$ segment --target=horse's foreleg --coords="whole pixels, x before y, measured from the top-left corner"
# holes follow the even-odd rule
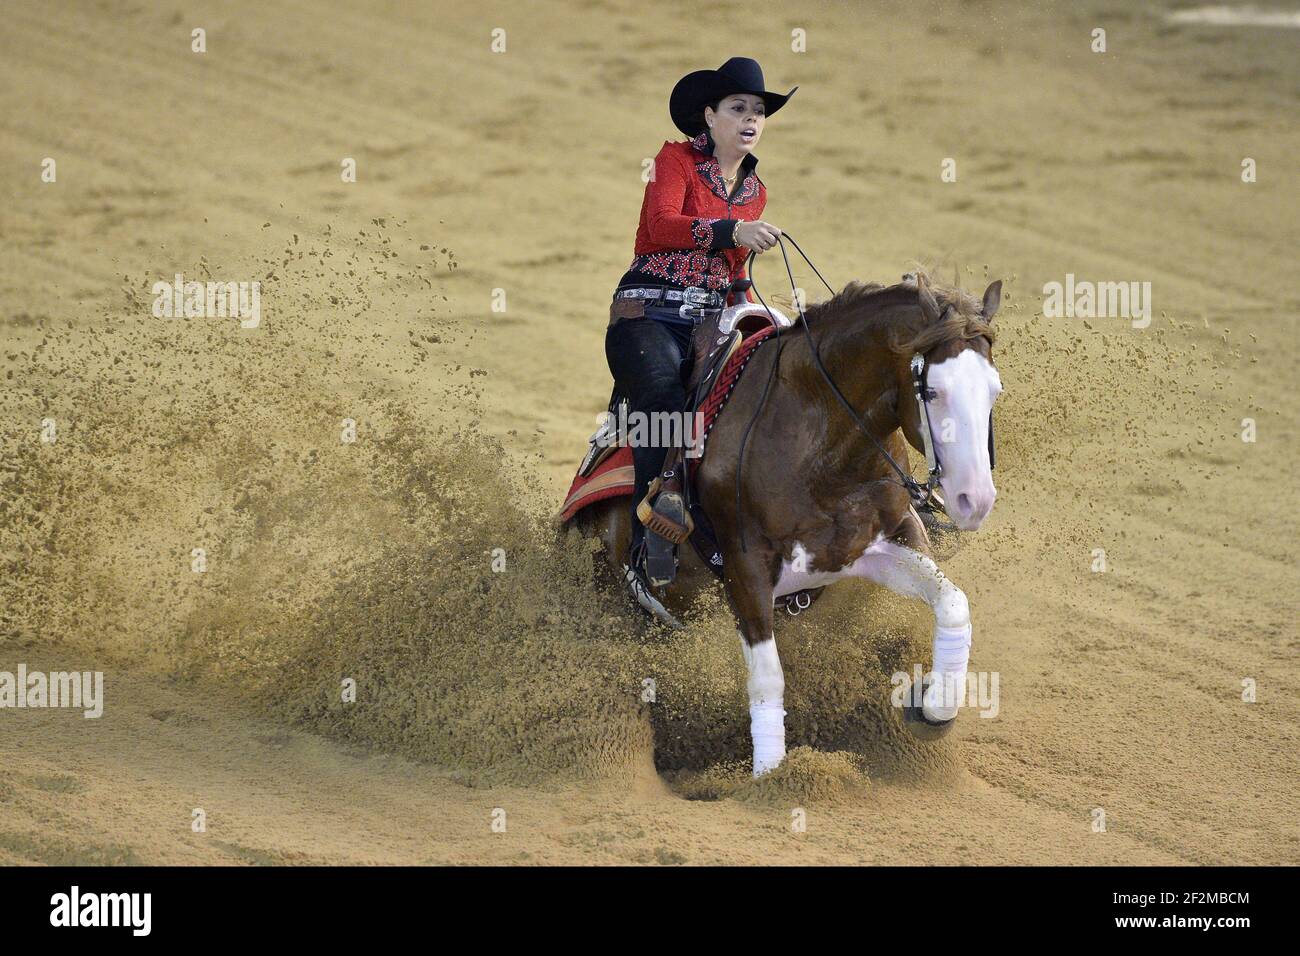
[[[897,541],[880,541],[858,562],[860,575],[903,595],[924,600],[936,615],[933,639],[933,670],[937,678],[926,691],[923,700],[922,713],[930,722],[943,723],[956,717],[965,690],[972,634],[969,604],[964,592],[945,576],[929,556]]]
[[[783,699],[784,678],[775,640],[770,629],[765,639],[752,644],[742,629],[740,637],[748,672],[747,689],[750,703],[751,735],[753,750],[753,775],[757,777],[779,765],[785,757],[785,736]]]
[[[773,602],[770,576],[758,560],[745,560],[740,556],[726,556],[723,561],[727,571],[726,590],[737,619],[742,651],[748,672],[747,687],[749,700],[753,749],[753,773],[756,778],[779,765],[785,757],[784,696],[784,678],[773,632]]]

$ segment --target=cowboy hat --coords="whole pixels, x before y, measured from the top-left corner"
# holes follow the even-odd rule
[[[765,90],[762,69],[756,60],[743,57],[733,57],[716,70],[702,70],[689,73],[677,82],[670,96],[670,115],[675,126],[688,136],[694,136],[704,129],[699,113],[704,105],[714,103],[728,95],[743,93],[761,96],[765,102],[767,115],[771,115],[783,106],[799,87],[793,88],[785,95]]]

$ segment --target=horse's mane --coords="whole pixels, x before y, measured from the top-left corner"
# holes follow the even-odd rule
[[[903,313],[908,317],[899,322],[897,312],[886,337],[890,349],[899,354],[924,353],[939,345],[960,339],[986,338],[992,345],[997,335],[992,323],[983,319],[981,300],[963,290],[933,283],[924,272],[919,274],[939,303],[941,318],[936,322],[927,322],[920,311]],[[808,306],[805,311],[809,324],[826,321],[850,312],[858,313],[873,308],[878,315],[891,305],[913,305],[917,303],[918,283],[914,280],[887,286],[872,282],[851,282],[830,299]]]

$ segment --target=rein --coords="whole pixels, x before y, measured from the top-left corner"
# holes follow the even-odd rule
[[[913,356],[911,366],[913,385],[920,409],[927,463],[930,470],[926,482],[919,482],[898,463],[871,432],[826,369],[808,323],[797,288],[785,244],[787,239],[834,297],[835,291],[807,255],[789,233],[783,233],[778,239],[799,318],[808,339],[815,366],[831,391],[846,411],[860,432],[868,438],[898,477],[897,483],[906,489],[914,505],[926,509],[943,508],[943,503],[934,492],[941,474],[941,467],[934,449],[927,407],[929,394],[924,382],[927,363],[920,353]],[[751,251],[746,264],[753,290],[775,326],[778,350],[762,394],[741,439],[736,472],[736,503],[737,523],[742,553],[747,551],[741,511],[741,478],[745,450],[750,432],[763,408],[778,365],[783,345],[780,326],[753,281],[753,264],[757,254]]]

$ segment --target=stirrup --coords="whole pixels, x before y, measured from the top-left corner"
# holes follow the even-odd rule
[[[693,522],[687,510],[684,497],[674,483],[671,489],[659,490],[663,485],[662,479],[655,479],[646,497],[638,507],[637,514],[645,528],[645,572],[650,585],[661,588],[670,585],[675,579],[677,568],[677,545],[687,540],[693,529]]]
[[[677,490],[659,491],[663,485],[662,478],[654,478],[645,497],[637,506],[636,513],[638,518],[648,531],[676,545],[684,543],[694,531],[694,523],[687,510],[682,492]]]

